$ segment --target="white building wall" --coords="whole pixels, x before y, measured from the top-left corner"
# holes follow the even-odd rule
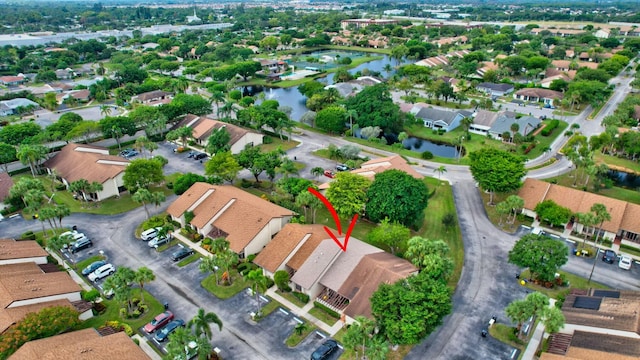
[[[27,305],[38,304],[44,302],[52,301],[56,300],[67,299],[71,302],[77,301],[81,300],[80,291],[76,292],[42,297],[16,301],[10,304],[7,308],[13,308]]]
[[[231,146],[231,150],[232,154],[237,154],[244,149],[246,145],[251,143],[255,146],[259,145],[263,143],[263,135],[251,132],[246,134]]]
[[[46,256],[41,256],[43,257],[32,257],[24,258],[12,259],[0,260],[0,265],[16,264],[23,263],[30,263],[34,262],[37,264],[46,264],[47,260]]]

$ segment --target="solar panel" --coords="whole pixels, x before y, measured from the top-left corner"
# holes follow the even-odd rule
[[[575,301],[573,305],[574,308],[578,308],[595,310],[599,310],[600,305],[602,300],[602,298],[597,297],[593,297],[577,296]]]
[[[607,290],[594,290],[593,296],[600,297],[616,298],[620,298],[620,293],[619,291]]]

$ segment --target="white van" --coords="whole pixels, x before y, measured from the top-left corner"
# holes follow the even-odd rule
[[[141,239],[144,241],[148,241],[156,237],[158,233],[162,228],[161,227],[157,227],[155,228],[151,228],[146,230],[141,233]]]

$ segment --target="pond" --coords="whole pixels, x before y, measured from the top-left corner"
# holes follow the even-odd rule
[[[454,146],[446,144],[440,144],[432,142],[428,140],[415,137],[410,137],[402,142],[405,149],[411,150],[420,153],[427,151],[431,152],[433,155],[441,157],[450,158],[456,158],[458,154],[458,149]]]
[[[614,170],[609,170],[608,175],[609,179],[613,180],[615,186],[631,189],[640,189],[640,176],[633,173],[628,173],[620,171]]]

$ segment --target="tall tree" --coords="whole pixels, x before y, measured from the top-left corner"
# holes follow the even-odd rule
[[[226,181],[233,183],[238,173],[242,168],[238,163],[235,157],[228,151],[224,152],[218,152],[209,160],[205,164],[205,174],[217,176]]]
[[[524,166],[525,159],[521,157],[508,152],[492,148],[485,148],[470,153],[470,158],[471,162],[470,167],[471,172],[474,178],[483,189],[490,192],[490,203],[493,204],[493,195],[495,192],[502,193],[509,192],[517,189],[522,185],[521,180],[526,174]]]
[[[339,172],[326,193],[326,197],[332,204],[339,216],[346,218],[350,218],[355,214],[360,214],[364,209],[367,199],[367,190],[371,184],[371,181],[365,177],[357,174],[353,174],[349,172]]]
[[[147,189],[150,185],[157,184],[165,180],[160,162],[154,159],[134,159],[126,168],[123,177],[123,181],[124,185],[130,192],[134,192],[141,188]]]
[[[48,153],[48,149],[44,146],[40,145],[23,144],[19,145],[17,150],[16,155],[22,164],[29,165],[33,177],[35,177],[38,172],[38,167],[41,160],[45,159]]]
[[[604,204],[600,203],[594,203],[590,209],[593,214],[594,212],[596,222],[599,223],[598,231],[596,234],[595,242],[598,242],[599,235],[602,230],[603,223],[606,221],[611,221],[611,215]]]
[[[262,293],[266,292],[268,280],[265,275],[264,277],[263,270],[260,268],[250,271],[247,275],[247,280],[249,280],[251,284],[252,291],[255,296],[257,304],[257,310],[256,314],[260,314],[262,305],[260,300],[259,293],[262,292]]]
[[[231,137],[228,131],[224,126],[213,131],[208,139],[208,141],[206,149],[208,153],[212,154],[216,154],[219,152],[224,152],[230,150],[230,143]]]
[[[203,336],[209,340],[211,340],[212,336],[211,324],[217,324],[220,332],[222,330],[223,324],[219,317],[215,313],[211,312],[206,312],[204,308],[199,308],[197,313],[187,324],[187,328],[193,328],[195,334],[199,337]]]
[[[405,256],[415,265],[421,269],[421,271],[426,273],[433,278],[446,280],[452,272],[454,267],[452,259],[450,257],[450,250],[448,245],[442,240],[431,240],[417,236],[412,238],[408,242],[408,247]]]
[[[509,262],[522,267],[529,268],[533,278],[545,281],[552,281],[558,269],[568,261],[567,248],[563,243],[552,239],[542,235],[531,234],[527,234],[517,241],[508,255]]]
[[[510,211],[513,217],[512,218],[511,223],[514,223],[518,212],[520,210],[524,207],[524,199],[523,199],[517,195],[510,195],[505,201],[508,205],[510,209]]]
[[[156,277],[152,270],[146,267],[141,267],[136,270],[134,275],[134,279],[138,284],[140,288],[140,299],[141,303],[144,303],[144,285],[151,282],[155,280]]]
[[[368,199],[366,206],[367,217],[373,221],[378,222],[387,217],[392,222],[397,222],[401,224],[415,228],[419,228],[422,224],[424,217],[424,210],[427,206],[428,190],[425,184],[419,179],[415,178],[403,171],[392,169],[376,174],[373,182],[367,191],[366,195]]]
[[[311,223],[315,223],[316,215],[317,210],[324,206],[322,202],[314,195],[307,191],[302,191],[296,198],[295,202],[296,206],[302,207],[305,213],[305,217],[308,221],[309,217],[307,215],[307,211],[310,210],[311,212]]]
[[[440,179],[443,174],[448,171],[444,165],[440,165],[440,166],[434,169],[435,170],[433,171],[438,173],[438,178]]]
[[[387,217],[381,223],[367,234],[367,241],[374,244],[382,244],[388,246],[392,254],[396,254],[396,250],[403,247],[406,242],[409,238],[411,234],[409,229],[397,222],[391,223]]]
[[[0,141],[0,164],[2,164],[4,171],[8,173],[8,165],[12,162],[17,160],[16,152],[16,148],[9,144]]]

